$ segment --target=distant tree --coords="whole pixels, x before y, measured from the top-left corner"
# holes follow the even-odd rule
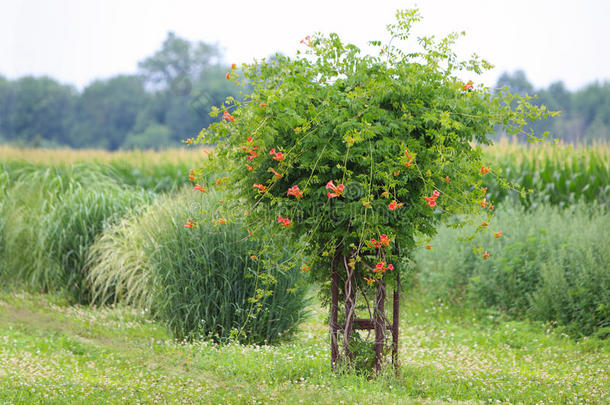
[[[76,90],[70,86],[63,85],[48,77],[37,78],[29,76],[14,81],[9,104],[7,122],[12,139],[25,143],[30,143],[36,140],[41,143],[62,144],[70,143],[67,135],[74,118],[74,105],[76,97]]]
[[[146,92],[141,78],[137,76],[121,75],[107,80],[97,80],[85,88],[79,99],[77,108],[79,121],[72,132],[72,144],[77,147],[90,146],[96,146],[113,150],[117,149],[123,144],[128,133],[132,131],[136,123],[136,119],[140,111],[144,109],[150,99],[150,95]]]
[[[175,87],[171,90],[175,93],[189,90],[185,90],[189,83],[182,81],[187,78],[191,81],[197,81],[208,67],[219,63],[221,52],[216,45],[199,42],[193,43],[181,38],[177,37],[173,32],[169,32],[167,37],[163,43],[161,49],[154,54],[139,63],[139,68],[147,83],[156,85],[163,89],[164,88]]]
[[[511,74],[506,72],[499,77],[496,87],[500,88],[506,86],[513,92],[521,95],[538,93],[538,98],[532,101],[536,105],[545,105],[552,110],[561,111],[561,116],[557,118],[540,120],[531,124],[526,128],[533,128],[535,133],[543,133],[548,130],[552,138],[560,139],[570,142],[582,142],[587,143],[597,139],[610,140],[610,82],[600,83],[596,82],[574,92],[568,91],[565,87],[564,83],[560,81],[552,83],[547,89],[534,89],[523,71],[517,71]]]
[[[159,124],[150,124],[143,132],[137,133],[132,133],[128,134],[122,147],[125,149],[132,149],[136,148],[141,149],[159,149],[176,146],[175,141],[172,140],[171,135],[171,130],[167,126]]]
[[[11,82],[6,79],[5,77],[0,75],[0,141],[5,141],[13,137],[9,122],[11,99],[13,94]]]
[[[151,124],[151,120],[158,124],[164,125],[171,129],[171,138],[177,143],[183,139],[196,136],[202,128],[207,127],[211,122],[209,112],[212,105],[220,104],[229,95],[237,96],[238,92],[233,83],[225,79],[226,72],[231,69],[220,64],[221,53],[217,45],[201,42],[190,42],[170,32],[159,51],[139,63],[140,72],[148,89],[155,94],[145,111],[139,119],[135,131],[144,134],[146,129]]]
[[[92,82],[80,94],[72,87],[63,85],[52,79],[27,77],[11,82],[0,75],[0,141],[4,141],[32,145],[67,145],[75,147],[99,147],[113,150],[120,147],[133,146],[146,147],[146,137],[150,136],[150,147],[169,144],[178,145],[181,140],[195,136],[212,122],[209,112],[212,105],[220,104],[229,95],[236,97],[240,94],[232,81],[226,80],[225,75],[232,68],[221,65],[221,53],[217,45],[203,42],[191,42],[170,32],[159,50],[139,63],[139,75],[122,75]]]
[[[535,91],[533,86],[528,80],[524,71],[522,70],[518,70],[511,74],[506,72],[501,75],[498,80],[496,87],[501,88],[505,86],[509,88],[512,93],[523,95],[527,94],[532,95]]]
[[[572,108],[571,103],[571,94],[565,87],[564,83],[561,81],[556,81],[549,86],[547,90],[541,90],[541,94],[540,97],[541,101],[548,100],[548,104],[546,104],[549,108],[556,109],[561,109],[569,112]]]

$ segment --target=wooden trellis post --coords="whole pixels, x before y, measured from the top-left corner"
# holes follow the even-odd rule
[[[347,361],[351,361],[353,356],[348,347],[354,330],[374,330],[375,336],[374,345],[376,357],[375,362],[375,370],[380,372],[383,362],[383,351],[386,339],[386,330],[390,330],[392,338],[392,362],[396,370],[398,369],[398,343],[400,299],[400,276],[396,270],[396,285],[393,292],[392,324],[390,324],[385,314],[386,285],[382,279],[377,281],[377,291],[373,319],[361,318],[355,318],[356,284],[353,271],[346,270],[345,285],[345,324],[341,325],[338,323],[339,289],[340,278],[338,268],[342,265],[338,262],[341,256],[336,254],[331,264],[331,305],[329,326],[331,338],[331,367],[334,371],[341,359],[338,343],[340,332],[343,332],[344,355]],[[349,270],[349,265],[344,267]]]

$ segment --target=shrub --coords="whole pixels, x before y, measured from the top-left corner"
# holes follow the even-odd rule
[[[304,313],[305,291],[300,282],[302,276],[297,270],[285,271],[260,257],[252,258],[252,252],[259,249],[258,242],[250,239],[246,230],[239,221],[221,224],[217,221],[222,205],[222,193],[202,194],[187,190],[174,197],[166,197],[149,207],[143,215],[126,219],[120,224],[106,231],[91,251],[92,262],[91,281],[100,303],[121,301],[149,308],[155,317],[165,322],[177,338],[195,338],[208,335],[219,342],[233,336],[246,343],[272,343],[295,330]],[[202,220],[191,229],[184,229],[185,221],[199,213]],[[265,293],[269,285],[273,285],[273,292]],[[259,266],[265,267],[261,273]]]
[[[587,335],[610,325],[610,253],[607,248],[610,244],[610,217],[605,206],[579,204],[566,209],[541,205],[528,212],[523,207],[507,204],[499,209],[494,220],[494,227],[503,231],[488,261],[481,261],[470,245],[458,241],[469,234],[469,230],[464,228],[457,230],[443,227],[431,243],[433,251],[417,251],[416,258],[419,269],[418,279],[425,292],[440,298],[459,301],[466,301],[480,306],[497,308],[517,317],[528,316],[536,320],[551,321],[564,325],[575,335]],[[479,233],[472,241],[474,246],[485,246],[495,236],[488,233]]]
[[[470,143],[491,144],[490,136],[498,125],[512,134],[521,132],[526,120],[534,120],[556,114],[529,103],[526,98],[510,94],[506,89],[496,93],[471,81],[463,83],[458,73],[478,74],[492,66],[476,56],[469,60],[459,60],[452,48],[460,34],[451,34],[444,38],[420,37],[416,47],[404,42],[411,37],[411,26],[422,19],[417,10],[398,10],[395,24],[387,24],[388,42],[371,41],[373,54],[365,54],[355,45],[343,42],[337,34],[316,34],[302,40],[305,55],[298,54],[295,59],[281,55],[242,66],[243,75],[233,67],[226,77],[238,84],[247,83],[253,90],[240,101],[230,96],[220,107],[213,107],[210,115],[222,118],[202,131],[195,142],[217,143],[217,157],[229,168],[226,182],[239,198],[234,199],[250,211],[250,225],[273,224],[281,238],[300,243],[300,253],[308,258],[312,279],[333,286],[323,292],[331,297],[331,366],[336,366],[339,334],[343,333],[345,359],[353,358],[348,346],[354,325],[357,290],[362,295],[376,296],[375,324],[380,326],[385,315],[383,304],[387,284],[392,285],[406,269],[393,266],[408,257],[419,235],[433,236],[438,223],[457,214],[489,215],[479,210],[487,205],[480,187],[490,169],[482,157],[481,148]],[[345,321],[340,333],[336,322],[339,284],[345,285]],[[383,327],[376,327],[376,370],[381,369],[384,335]]]

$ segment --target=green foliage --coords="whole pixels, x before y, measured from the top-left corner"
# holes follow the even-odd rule
[[[89,293],[83,281],[87,271],[85,264],[86,254],[95,237],[104,228],[130,209],[152,199],[152,194],[137,192],[122,187],[96,170],[86,166],[76,166],[69,169],[50,169],[23,174],[14,182],[3,200],[2,215],[4,225],[2,231],[2,270],[0,278],[6,284],[22,284],[38,291],[63,291],[73,300],[80,302],[89,302]]]
[[[102,165],[100,169],[122,184],[158,193],[174,192],[178,190],[188,182],[188,174],[191,167],[188,162],[153,164],[146,165],[136,161],[123,159],[115,161],[106,165]]]
[[[291,334],[302,318],[304,309],[304,289],[300,282],[302,277],[298,271],[282,269],[280,265],[273,266],[262,257],[250,258],[258,248],[258,242],[250,239],[243,224],[237,221],[220,224],[223,194],[201,194],[188,189],[174,197],[166,197],[151,206],[140,216],[128,218],[118,225],[106,231],[92,250],[91,282],[100,302],[121,301],[148,308],[171,329],[175,336],[188,338],[209,337],[221,341],[233,338],[250,343],[271,343]],[[191,229],[185,229],[184,223],[201,212],[201,220]]]
[[[376,358],[374,343],[360,336],[359,332],[355,331],[352,336],[349,343],[349,349],[353,356],[352,360],[348,366],[353,368],[356,372],[370,377],[375,364]]]
[[[501,179],[491,176],[486,184],[490,187],[488,197],[491,201],[500,202],[506,198],[517,199],[525,206],[529,206],[542,203],[562,206],[567,206],[580,201],[606,204],[610,203],[610,149],[607,144],[599,143],[588,146],[575,147],[562,145],[532,145],[528,147],[520,147],[502,142],[497,146],[486,151],[484,159],[500,173]],[[507,181],[518,186],[524,193],[512,192],[499,184],[498,180]]]
[[[417,252],[416,259],[419,269],[418,277],[423,288],[428,294],[452,301],[467,301],[478,306],[497,309],[517,317],[527,316],[535,319],[567,325],[570,333],[577,336],[588,335],[610,326],[610,256],[608,251],[610,218],[606,206],[578,204],[564,210],[542,205],[528,211],[521,207],[503,203],[490,226],[495,230],[478,234],[469,245],[459,240],[470,235],[468,228],[457,230],[442,228],[431,244],[434,250]],[[481,260],[480,247],[484,247],[491,255],[488,260]],[[502,230],[501,238],[495,240],[493,232]]]
[[[147,127],[142,133],[129,133],[123,143],[123,148],[128,149],[132,149],[136,148],[143,149],[160,149],[168,147],[174,142],[171,139],[171,129],[165,125],[153,124]]]
[[[373,272],[376,263],[393,263],[413,248],[419,235],[432,236],[440,219],[479,211],[477,202],[481,199],[482,170],[481,149],[470,145],[472,141],[487,145],[498,124],[516,134],[527,121],[551,115],[545,108],[532,106],[527,99],[505,92],[494,94],[484,87],[461,82],[455,75],[462,70],[478,74],[491,67],[486,61],[476,58],[460,62],[451,49],[458,36],[453,34],[440,40],[429,37],[418,38],[420,48],[407,54],[397,45],[410,36],[410,26],[420,19],[417,10],[397,11],[397,23],[388,27],[391,43],[383,46],[379,41],[371,41],[379,55],[363,55],[355,45],[343,43],[336,34],[314,36],[305,40],[306,54],[295,59],[279,55],[273,59],[243,66],[244,77],[254,89],[242,102],[231,98],[212,112],[213,116],[221,114],[224,120],[201,132],[199,142],[221,142],[217,153],[224,165],[232,168],[228,183],[252,214],[249,218],[253,225],[289,218],[288,236],[303,243],[301,248],[311,262],[313,278],[320,281],[328,280],[330,259],[343,256],[354,270],[359,283],[364,284],[365,276],[381,279],[383,272]],[[367,241],[385,234],[389,239],[388,245],[372,247]],[[426,204],[425,198],[432,198],[433,193],[439,193],[438,204]],[[291,196],[286,193],[297,185],[302,195]],[[231,71],[231,77],[237,84],[241,78],[237,71]],[[282,224],[274,223],[279,233]],[[346,189],[332,189],[340,184]]]
[[[43,144],[64,142],[74,121],[75,100],[76,90],[70,86],[63,85],[48,77],[35,78],[30,76],[26,76],[17,80],[0,85],[0,110],[0,131],[10,140],[20,144],[32,144],[37,143],[39,147]]]

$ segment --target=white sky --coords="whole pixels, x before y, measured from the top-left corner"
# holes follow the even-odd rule
[[[610,0],[420,0],[418,4],[413,1],[278,1],[88,0],[0,0],[0,74],[13,79],[27,74],[48,75],[81,88],[94,79],[107,77],[120,73],[134,73],[137,69],[137,62],[157,51],[169,30],[186,39],[219,43],[224,50],[226,61],[239,63],[268,56],[277,51],[292,55],[296,51],[300,39],[312,32],[337,32],[344,40],[363,46],[371,39],[387,40],[385,24],[392,23],[395,9],[419,6],[424,19],[415,33],[422,35],[442,35],[452,31],[466,31],[466,37],[460,40],[458,49],[464,57],[476,52],[497,67],[493,72],[475,80],[492,86],[501,72],[524,68],[529,79],[537,88],[562,79],[570,89],[576,89],[595,80],[610,80]]]

